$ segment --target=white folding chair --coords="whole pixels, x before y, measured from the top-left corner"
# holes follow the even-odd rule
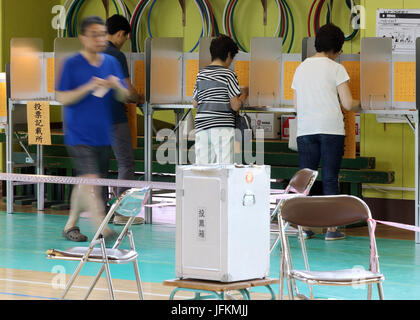
[[[278,223],[273,222],[276,217],[278,220],[278,212],[281,205],[284,200],[294,197],[299,196],[308,196],[310,191],[318,175],[318,171],[313,170],[309,169],[302,169],[294,174],[285,190],[278,194],[271,194],[278,201],[275,208],[271,214],[271,219],[270,234],[276,235],[276,238],[272,244],[270,248],[270,254],[279,242],[280,238],[279,227]],[[288,225],[287,227],[288,235],[298,235],[297,229],[293,228]]]
[[[114,203],[105,217],[90,243],[88,247],[73,247],[66,250],[61,250],[51,249],[47,251],[47,258],[51,259],[75,261],[80,261],[79,265],[66,285],[64,291],[61,296],[63,300],[86,262],[90,262],[103,263],[102,267],[93,281],[84,298],[87,299],[105,269],[110,298],[114,300],[115,298],[109,264],[124,264],[133,263],[134,270],[139,297],[143,300],[143,294],[139,268],[137,260],[138,256],[135,246],[132,232],[130,228],[137,214],[140,213],[150,194],[150,189],[146,187],[142,189],[130,189],[124,192]],[[114,212],[130,217],[119,235],[112,248],[106,248],[105,241],[102,234]],[[129,250],[118,248],[126,236],[128,236],[130,246]],[[101,248],[95,248],[98,244]]]
[[[303,197],[288,199],[283,202],[279,212],[279,218],[282,249],[280,264],[280,281],[279,298],[282,299],[283,295],[283,280],[285,275],[286,277],[289,294],[290,299],[294,299],[293,281],[297,280],[312,285],[347,286],[368,284],[368,299],[372,298],[372,285],[377,283],[379,297],[382,301],[383,297],[382,281],[386,278],[380,272],[378,255],[375,237],[372,231],[371,213],[366,203],[357,197],[345,195],[338,195],[336,196],[319,196]],[[285,224],[290,223],[298,225],[299,232],[302,236],[302,226],[313,227],[330,227],[341,226],[355,223],[362,221],[367,221],[370,237],[370,249],[371,251],[369,268],[366,270],[362,268],[355,268],[339,270],[318,271],[310,271],[308,266],[305,265],[305,270],[297,270],[293,268],[289,244],[287,238],[285,231]],[[308,261],[306,247],[304,247],[304,258]],[[341,253],[345,255],[346,251]]]

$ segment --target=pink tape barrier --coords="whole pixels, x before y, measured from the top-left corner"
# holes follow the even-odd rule
[[[403,229],[416,232],[420,232],[420,227],[404,224],[393,222],[384,221],[372,219],[367,219],[367,221],[372,223],[372,228],[370,238],[371,244],[370,246],[371,254],[370,258],[371,268],[372,271],[376,270],[376,266],[374,249],[374,236],[376,228],[377,223],[381,223],[382,224],[387,225],[401,229]]]

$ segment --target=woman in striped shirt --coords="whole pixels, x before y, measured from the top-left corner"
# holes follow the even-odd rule
[[[248,94],[248,88],[240,89],[237,76],[234,71],[229,69],[233,59],[238,52],[238,46],[231,38],[225,35],[220,35],[211,41],[210,51],[212,60],[211,64],[199,71],[196,82],[193,95],[193,105],[197,108],[197,112],[195,120],[196,140],[195,146],[196,160],[196,164],[209,164],[213,163],[226,164],[234,163],[235,121],[235,114],[243,106]]]

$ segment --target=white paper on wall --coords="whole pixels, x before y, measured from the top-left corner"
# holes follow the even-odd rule
[[[415,48],[416,38],[420,36],[420,9],[377,9],[376,30],[376,37],[389,37],[393,39],[393,53],[402,54],[415,54]]]

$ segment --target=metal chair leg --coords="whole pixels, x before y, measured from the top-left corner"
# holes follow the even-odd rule
[[[93,290],[94,287],[96,286],[97,282],[100,278],[105,268],[105,264],[104,266],[103,264],[100,270],[96,276],[88,290],[85,295],[84,300],[87,300],[89,296]]]
[[[271,300],[276,300],[275,292],[274,291],[270,285],[266,285],[268,286],[264,286],[267,288],[271,295]]]
[[[130,245],[132,250],[135,250],[134,243],[131,230],[127,230],[131,224],[132,223],[127,223],[117,240],[114,245],[113,248],[114,249],[118,248],[121,243],[127,234],[128,236],[129,234],[130,241]],[[85,295],[84,300],[87,300],[91,293],[94,287],[95,287],[105,268],[105,264],[104,266],[103,264],[100,270],[93,281],[86,294]],[[142,290],[141,292],[140,290],[138,295],[142,297],[139,299],[143,299]],[[130,222],[134,221],[134,217],[132,217]],[[141,291],[141,282],[140,284],[140,289]],[[136,281],[137,279],[137,273],[136,275]],[[139,289],[139,284],[137,284],[137,285]],[[136,266],[135,268],[135,273],[136,271]]]
[[[291,280],[290,276],[286,276],[287,280],[288,292],[289,300],[294,300],[294,295],[293,291],[292,278]]]
[[[137,262],[138,261],[133,261],[134,270],[135,272],[136,282],[140,300],[144,300],[142,285],[141,279],[140,276],[139,268]]]
[[[293,281],[288,274],[284,275],[284,270],[283,272],[284,267],[283,267],[285,263],[284,258],[285,260],[285,255],[282,253],[285,251],[282,251],[281,265],[280,274],[280,286],[279,299],[283,300],[284,277],[285,278],[286,278],[287,285],[289,298],[290,300],[294,300],[294,297]]]
[[[301,246],[302,256],[303,254],[304,263],[306,271],[310,271],[307,253],[305,239],[304,241],[303,234],[303,230],[299,225],[299,238]],[[308,286],[308,287],[310,295],[310,299],[312,299],[314,298],[313,294],[312,287],[309,283]]]
[[[80,262],[76,270],[73,274],[70,279],[67,283],[63,292],[60,298],[60,300],[63,300],[66,295],[73,284],[79,273],[81,269],[86,262],[87,261],[87,257],[83,257],[83,258]]]
[[[110,271],[108,258],[106,253],[106,249],[105,242],[104,238],[101,238],[100,243],[103,255],[104,265],[105,265],[106,277],[108,285],[109,295],[110,295],[110,299],[115,300],[112,281]]]
[[[140,272],[137,260],[135,261],[133,261],[133,265],[135,274],[137,287],[139,295],[139,299],[142,300],[144,299],[142,285],[141,279]],[[129,240],[131,250],[136,251],[135,246],[133,235],[132,231],[130,229],[127,233]]]
[[[372,300],[372,284],[368,284],[368,294],[367,298],[368,300]]]
[[[280,276],[279,291],[279,295],[278,299],[281,300],[283,300],[284,284],[284,258],[283,251],[284,253],[283,249],[281,253],[280,264]]]
[[[383,291],[382,283],[379,282],[377,285],[378,286],[378,290],[379,298],[380,300],[384,300],[384,296]]]
[[[142,286],[140,274],[138,265],[136,261],[133,261],[133,265],[135,274],[137,287],[139,295],[140,300],[144,300]],[[104,264],[99,271],[85,295],[84,300],[88,299],[88,298],[92,291],[94,287],[95,287],[105,268],[105,264]],[[135,250],[134,242],[131,230],[126,234],[128,234],[130,243],[131,250]],[[118,247],[121,241],[115,246],[113,247],[117,248]]]
[[[246,289],[241,289],[239,290],[238,290],[242,295],[244,298],[244,300],[251,300],[251,296],[249,291]]]
[[[175,288],[171,293],[169,299],[170,300],[174,300],[175,295],[179,290],[180,292],[180,288]]]
[[[270,255],[272,252],[279,242],[280,238],[278,235],[275,241],[272,245],[270,249]]]
[[[295,279],[290,279],[292,285],[294,290],[296,293],[296,295],[300,295],[299,291],[297,287]],[[287,250],[288,256],[288,260],[290,264],[289,268],[292,270],[293,268],[293,264],[291,256],[291,251],[289,250]],[[287,235],[286,237],[286,244],[289,249],[290,247],[288,237]]]

